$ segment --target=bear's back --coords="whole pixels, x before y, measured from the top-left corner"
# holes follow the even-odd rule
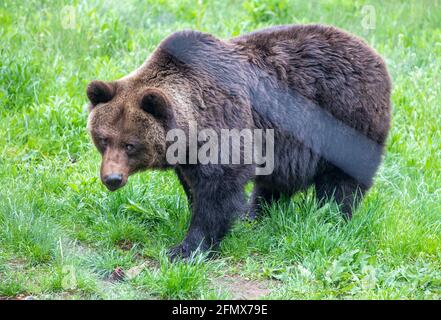
[[[391,83],[385,64],[381,57],[362,40],[334,27],[318,25],[292,25],[274,27],[258,31],[231,39],[228,42],[236,46],[239,51],[248,56],[248,60],[262,72],[276,78],[281,83],[288,86],[293,93],[302,96],[327,111],[338,120],[355,129],[380,144],[384,144],[389,129],[390,115],[390,99]]]

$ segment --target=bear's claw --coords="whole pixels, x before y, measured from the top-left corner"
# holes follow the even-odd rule
[[[177,245],[173,247],[168,250],[167,254],[172,262],[182,259],[187,259],[191,257],[193,251],[189,248],[188,244],[184,243]]]

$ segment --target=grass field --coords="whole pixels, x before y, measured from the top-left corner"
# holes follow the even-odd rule
[[[8,298],[32,296],[37,299],[173,299],[177,298],[370,299],[441,299],[441,1],[365,1],[331,0],[322,1],[258,0],[198,1],[115,1],[22,1],[2,0],[0,4],[0,297]],[[259,222],[238,222],[223,243],[219,257],[208,262],[197,256],[192,262],[169,263],[164,250],[182,240],[190,220],[184,193],[172,172],[148,172],[132,177],[126,187],[114,193],[106,192],[99,179],[100,158],[86,131],[87,109],[85,86],[92,79],[110,80],[121,77],[141,64],[161,40],[173,31],[190,27],[226,38],[270,25],[313,22],[337,25],[364,38],[385,58],[393,79],[393,123],[385,158],[372,189],[350,223],[343,221],[334,204],[318,209],[312,191],[293,197],[289,203],[268,209],[268,214]],[[128,274],[124,281],[112,281],[112,273],[118,266]]]

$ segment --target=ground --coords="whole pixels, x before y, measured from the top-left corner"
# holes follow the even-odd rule
[[[144,299],[206,298],[343,299],[441,299],[441,1],[360,1],[338,0],[317,1],[261,0],[235,1],[116,1],[20,1],[4,0],[0,5],[0,297],[26,299]],[[275,24],[312,22],[332,24],[350,31],[367,40],[385,58],[393,79],[393,122],[385,158],[371,191],[350,222],[345,222],[333,204],[318,209],[312,191],[294,197],[285,204],[269,208],[260,222],[239,221],[222,244],[221,253],[211,261],[197,255],[191,262],[169,263],[164,249],[183,240],[189,221],[189,214],[183,190],[171,172],[149,172],[132,177],[127,186],[118,192],[108,193],[99,180],[99,155],[91,143],[86,130],[87,111],[86,84],[93,79],[111,80],[123,76],[141,64],[161,40],[173,31],[190,27],[226,38]]]

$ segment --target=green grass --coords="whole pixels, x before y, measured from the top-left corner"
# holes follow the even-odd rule
[[[292,299],[441,299],[441,1],[358,1],[340,0],[318,1],[188,1],[103,1],[16,1],[4,0],[0,8],[0,297],[33,296],[40,299],[118,299],[235,298],[230,287],[217,285],[224,277],[238,279],[238,284],[265,285],[269,291],[263,298]],[[162,38],[176,30],[191,28],[212,33],[220,37],[229,37],[274,24],[313,22],[332,24],[350,31],[364,38],[385,57],[393,79],[393,122],[385,159],[371,191],[351,222],[345,223],[333,204],[318,209],[312,192],[294,196],[288,203],[268,208],[268,215],[258,222],[238,222],[222,244],[221,253],[216,259],[207,261],[198,256],[190,263],[169,263],[165,257],[164,250],[184,238],[189,221],[189,214],[184,194],[172,172],[149,172],[133,177],[124,189],[111,194],[104,189],[98,178],[100,160],[86,132],[87,106],[84,87],[92,79],[116,79],[133,70],[145,60]],[[137,274],[122,281],[110,281],[112,273],[117,266],[126,271],[139,268]],[[376,11],[375,29],[363,29],[366,3]],[[72,28],[65,28],[70,7],[74,13]]]

